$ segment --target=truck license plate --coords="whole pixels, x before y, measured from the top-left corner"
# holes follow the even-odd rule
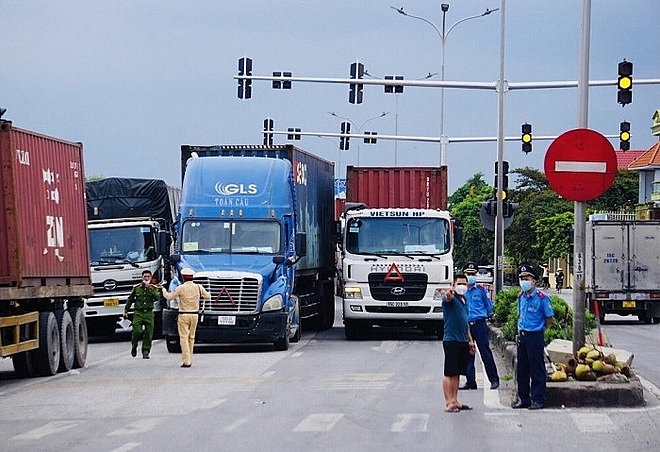
[[[624,308],[636,308],[636,302],[634,301],[623,301],[622,306]]]
[[[119,304],[119,300],[116,298],[110,298],[108,299],[104,299],[104,307],[117,307]]]
[[[218,319],[217,324],[220,325],[228,325],[232,326],[236,324],[236,317],[234,316],[218,316]]]
[[[387,302],[386,306],[389,307],[397,308],[402,307],[408,307],[408,302],[398,301],[389,301],[391,302]]]

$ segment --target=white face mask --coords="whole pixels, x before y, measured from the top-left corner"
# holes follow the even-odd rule
[[[458,294],[462,296],[463,295],[467,292],[467,286],[463,284],[460,284],[455,286],[454,291]]]
[[[144,285],[149,286],[151,283],[151,279],[143,279],[142,282]]]

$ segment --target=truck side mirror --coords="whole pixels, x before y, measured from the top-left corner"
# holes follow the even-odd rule
[[[166,231],[158,231],[157,244],[157,250],[159,255],[168,255],[171,242],[171,238],[170,234]]]
[[[461,244],[463,240],[463,230],[462,226],[459,226],[457,225],[454,232],[454,240],[455,244]]]
[[[295,238],[296,254],[300,257],[306,256],[307,252],[306,253],[307,246],[306,237],[306,233],[304,232],[297,232]]]
[[[169,259],[171,263],[176,264],[180,262],[181,260],[181,256],[178,254],[173,254],[169,256]]]

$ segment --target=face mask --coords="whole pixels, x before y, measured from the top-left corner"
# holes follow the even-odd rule
[[[467,281],[469,285],[475,285],[477,281],[476,276],[467,276]]]
[[[520,280],[520,286],[525,292],[529,291],[532,287],[532,282],[527,280]]]
[[[460,285],[456,285],[454,289],[455,292],[460,295],[464,295],[465,294],[467,290],[467,286],[463,284],[458,284]]]
[[[143,279],[142,282],[143,284],[148,286],[149,285],[151,284],[151,279]]]

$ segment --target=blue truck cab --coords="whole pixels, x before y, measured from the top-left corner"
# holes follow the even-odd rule
[[[332,239],[333,221],[315,213],[330,209],[332,215],[332,182],[333,165],[326,161],[332,172],[322,177],[321,186],[328,186],[328,206],[318,206],[320,199],[310,201],[309,192],[318,193],[318,187],[306,191],[307,181],[294,169],[295,157],[317,158],[291,146],[275,149],[262,147],[194,146],[182,146],[182,165],[183,179],[175,251],[171,258],[176,263],[178,271],[187,267],[195,271],[194,281],[204,286],[212,295],[211,300],[201,300],[196,339],[197,343],[273,343],[278,350],[286,350],[290,343],[300,339],[303,317],[318,327],[328,327],[328,317],[334,318]],[[180,351],[176,321],[178,312],[175,304],[169,304],[163,312],[163,329],[169,352]],[[328,245],[309,244],[308,240],[327,239]],[[308,211],[300,213],[301,203]],[[328,231],[325,235],[319,233],[318,228]],[[320,253],[321,248],[328,248],[328,253]]]

